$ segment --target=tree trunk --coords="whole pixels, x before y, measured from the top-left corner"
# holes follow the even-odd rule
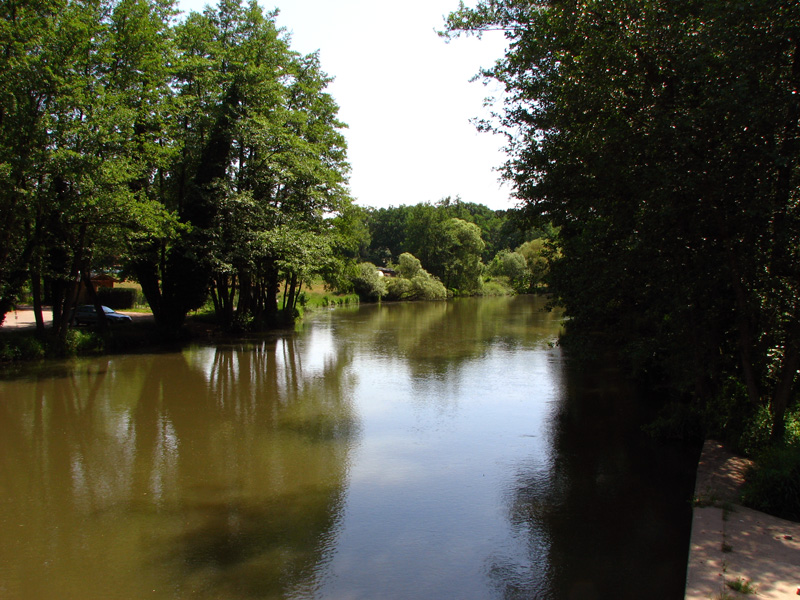
[[[131,266],[135,275],[142,288],[142,292],[152,312],[157,325],[162,321],[161,296],[158,274],[158,270],[155,264],[145,259],[134,262]]]
[[[291,277],[287,278],[288,296],[285,301],[283,310],[287,319],[292,318],[296,295],[297,278],[297,274],[292,273]]]
[[[54,315],[54,326],[56,334],[61,338],[65,338],[72,319],[72,311],[76,307],[80,289],[80,282],[81,270],[80,266],[83,262],[83,252],[85,245],[85,241],[87,230],[87,226],[85,223],[80,226],[78,240],[72,262],[69,281],[64,299],[64,303],[61,309],[60,319],[57,322]]]
[[[108,329],[108,322],[106,318],[90,276],[90,272],[88,267],[86,267],[81,270],[81,278],[86,289],[87,293],[95,308],[97,316],[98,329],[102,332],[106,332]]]
[[[45,329],[42,306],[42,301],[41,276],[37,267],[36,269],[31,271],[31,288],[33,299],[33,307],[36,324],[37,335],[43,336],[45,332]]]
[[[277,298],[280,286],[279,279],[279,273],[277,267],[272,263],[267,267],[266,280],[266,297],[265,314],[268,322],[272,322],[277,318],[278,310],[278,303]]]
[[[297,291],[295,295],[293,306],[292,305],[293,314],[296,309],[297,303],[300,296],[300,294],[302,290],[303,284],[302,280],[300,280],[297,287]]]
[[[736,320],[739,337],[739,347],[742,371],[750,401],[755,405],[760,404],[761,396],[751,353],[755,338],[752,331],[745,289],[737,266],[734,251],[729,252],[729,265],[732,275],[732,283],[735,295],[736,311]]]

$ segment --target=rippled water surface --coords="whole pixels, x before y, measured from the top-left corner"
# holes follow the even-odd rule
[[[297,335],[264,342],[217,347],[192,347],[180,353],[110,357],[51,365],[0,382],[0,599],[219,599],[284,598],[297,599],[682,598],[695,454],[650,443],[640,432],[643,404],[611,369],[573,369],[556,344],[561,316],[541,310],[544,302],[530,297],[343,308],[310,316]]]

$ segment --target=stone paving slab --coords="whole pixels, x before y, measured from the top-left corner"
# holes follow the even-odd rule
[[[725,451],[721,444],[707,440],[699,463],[695,496],[698,502],[694,508],[687,574],[686,600],[723,600],[749,597],[732,590],[725,582],[748,581],[755,589],[754,599],[786,600],[798,598],[800,583],[800,523],[784,520],[740,506],[735,503],[748,461]]]

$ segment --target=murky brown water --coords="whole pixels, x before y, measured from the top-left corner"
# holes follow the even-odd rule
[[[372,306],[312,314],[296,337],[224,347],[194,347],[179,353],[126,356],[52,364],[0,382],[0,598],[6,599],[473,598],[682,598],[693,456],[646,442],[638,432],[639,404],[613,371],[575,372],[554,345],[561,321],[534,298],[500,299]]]

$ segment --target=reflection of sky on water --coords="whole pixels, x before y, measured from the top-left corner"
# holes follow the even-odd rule
[[[302,362],[304,374],[309,377],[313,377],[321,375],[335,357],[336,351],[334,342],[333,333],[330,328],[314,328],[307,333],[301,341],[302,347]],[[282,350],[279,345],[278,355],[282,355]],[[286,340],[281,340],[278,344],[285,344]]]
[[[393,353],[381,328],[382,338],[371,344],[358,339],[352,367],[358,374],[354,405],[361,424],[360,443],[352,450],[345,510],[336,545],[324,564],[320,597],[387,598],[421,598],[438,597],[483,598],[504,596],[511,581],[529,592],[547,590],[548,539],[535,522],[515,523],[510,514],[519,471],[541,473],[542,485],[546,487],[552,463],[548,424],[560,393],[560,352],[538,339],[528,345],[499,340],[496,345],[470,336],[459,349],[457,337],[449,339],[451,358],[433,371],[414,363],[416,356]],[[400,343],[413,347],[409,332]],[[409,331],[427,334],[412,326]],[[427,323],[439,316],[433,312]]]

